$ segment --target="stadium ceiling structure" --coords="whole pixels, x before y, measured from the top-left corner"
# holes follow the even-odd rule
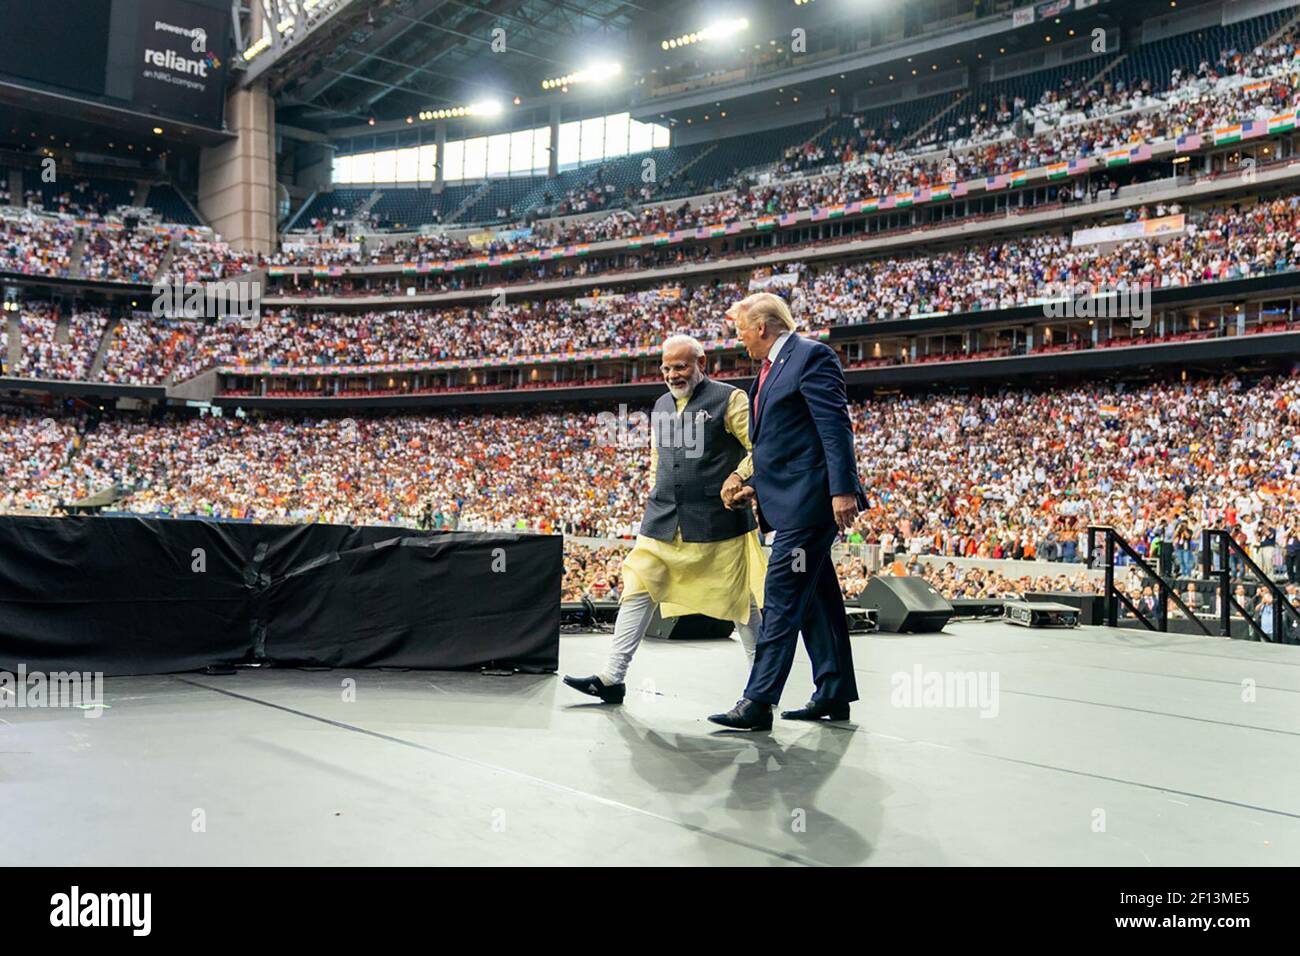
[[[593,57],[618,58],[627,50],[638,23],[660,19],[664,8],[652,6],[654,0],[390,0],[377,3],[352,2],[315,25],[309,35],[279,51],[272,67],[256,71],[267,78],[282,122],[323,133],[376,119],[394,119],[440,109],[454,109],[486,98],[509,104],[515,96],[532,97],[541,93],[542,80],[570,73]]]

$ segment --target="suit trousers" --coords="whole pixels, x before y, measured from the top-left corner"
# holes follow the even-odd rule
[[[822,526],[775,532],[765,583],[763,617],[750,678],[743,697],[758,703],[777,704],[792,665],[796,644],[800,631],[811,660],[815,690],[812,699],[818,702],[850,702],[858,699],[846,614],[831,551],[839,530],[833,521]]]

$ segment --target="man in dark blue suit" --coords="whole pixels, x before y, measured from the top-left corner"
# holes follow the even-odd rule
[[[857,472],[843,371],[833,349],[798,334],[786,301],[770,293],[756,293],[727,310],[749,355],[763,364],[751,390],[752,476],[747,483],[735,473],[723,485],[722,496],[727,507],[746,507],[755,499],[762,532],[775,531],[764,590],[764,615],[749,681],[743,697],[729,713],[712,715],[708,720],[736,730],[767,730],[772,726],[772,706],[778,702],[793,661],[796,642],[801,631],[812,663],[815,691],[806,707],[782,713],[782,718],[848,720],[850,703],[858,698],[845,610],[831,552],[840,530],[847,530],[866,501]]]

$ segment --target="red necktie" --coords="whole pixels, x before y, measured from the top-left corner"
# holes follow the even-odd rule
[[[757,388],[755,393],[754,408],[754,417],[757,418],[758,414],[758,404],[761,391],[772,365],[771,360],[765,357],[761,369]]]

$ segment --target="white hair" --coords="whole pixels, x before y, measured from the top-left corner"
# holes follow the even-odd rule
[[[662,350],[665,352],[672,348],[685,345],[690,347],[692,356],[697,358],[705,355],[705,350],[700,341],[691,336],[683,334],[677,334],[669,337],[662,343]]]
[[[784,332],[794,332],[797,328],[797,324],[786,301],[779,296],[768,292],[756,292],[731,306],[725,313],[733,322],[765,328],[778,335]]]

